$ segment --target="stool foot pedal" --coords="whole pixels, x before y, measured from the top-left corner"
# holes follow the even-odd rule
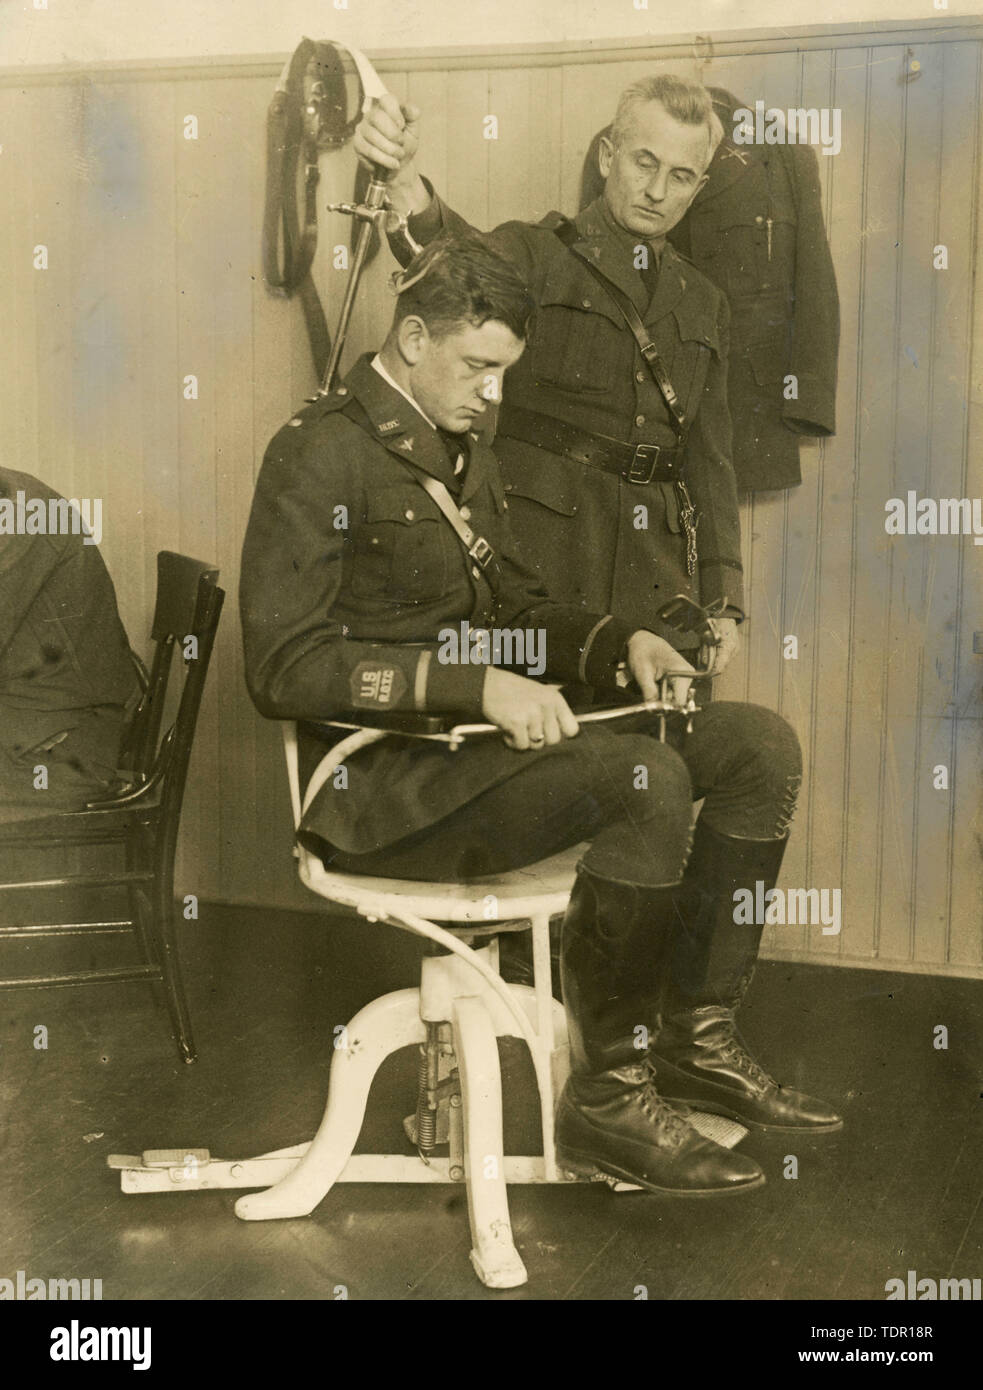
[[[571,1158],[558,1154],[558,1164],[567,1181],[599,1183],[608,1185],[614,1193],[642,1191],[642,1187],[605,1172],[589,1161]]]

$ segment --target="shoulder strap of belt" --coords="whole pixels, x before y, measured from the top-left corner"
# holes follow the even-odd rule
[[[404,464],[413,478],[426,491],[453,529],[470,560],[482,570],[493,594],[497,597],[500,587],[501,576],[495,550],[484,537],[476,534],[458,508],[446,486],[439,480],[402,455],[394,455]],[[360,403],[356,399],[344,408],[343,413],[372,437],[376,439],[376,432]]]
[[[670,415],[673,429],[680,444],[684,443],[690,426],[679,406],[678,398],[667,371],[655,345],[650,338],[642,320],[628,296],[574,247],[574,242],[580,237],[574,222],[565,219],[552,229],[556,236],[602,286],[620,311],[635,339]]]
[[[486,580],[494,594],[498,589],[498,568],[494,550],[484,537],[477,535],[464,518],[445,485],[438,479],[410,464],[415,477],[437,506],[456,533],[469,558],[485,572]]]

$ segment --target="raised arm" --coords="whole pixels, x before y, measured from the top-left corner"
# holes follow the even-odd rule
[[[420,109],[412,104],[402,105],[389,93],[371,108],[358,124],[352,143],[362,163],[381,166],[390,172],[387,187],[390,203],[395,211],[408,219],[409,230],[416,241],[424,246],[440,235],[480,235],[496,250],[514,263],[535,295],[536,287],[530,280],[535,273],[536,259],[531,252],[531,241],[537,234],[536,229],[516,221],[508,222],[487,233],[475,228],[436,194],[431,184],[419,174],[416,161],[421,117]],[[412,249],[402,236],[394,235],[389,238],[392,254],[405,266],[412,257]]]

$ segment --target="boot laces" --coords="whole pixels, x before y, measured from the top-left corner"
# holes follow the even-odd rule
[[[656,1073],[651,1063],[647,1061],[643,1080],[639,1092],[639,1102],[644,1114],[660,1128],[668,1147],[679,1148],[685,1141],[696,1133],[684,1114],[659,1094],[656,1084]]]
[[[773,1088],[778,1085],[752,1056],[737,1033],[732,1030],[720,1049],[720,1055],[723,1060],[733,1065],[754,1084],[764,1089]]]

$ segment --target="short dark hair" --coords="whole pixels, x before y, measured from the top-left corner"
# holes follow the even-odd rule
[[[503,322],[518,339],[525,340],[534,303],[528,289],[512,264],[496,251],[480,235],[439,237],[426,246],[393,281],[397,296],[393,328],[411,313],[422,317],[432,337],[443,337],[466,324],[478,327],[491,320]]]

